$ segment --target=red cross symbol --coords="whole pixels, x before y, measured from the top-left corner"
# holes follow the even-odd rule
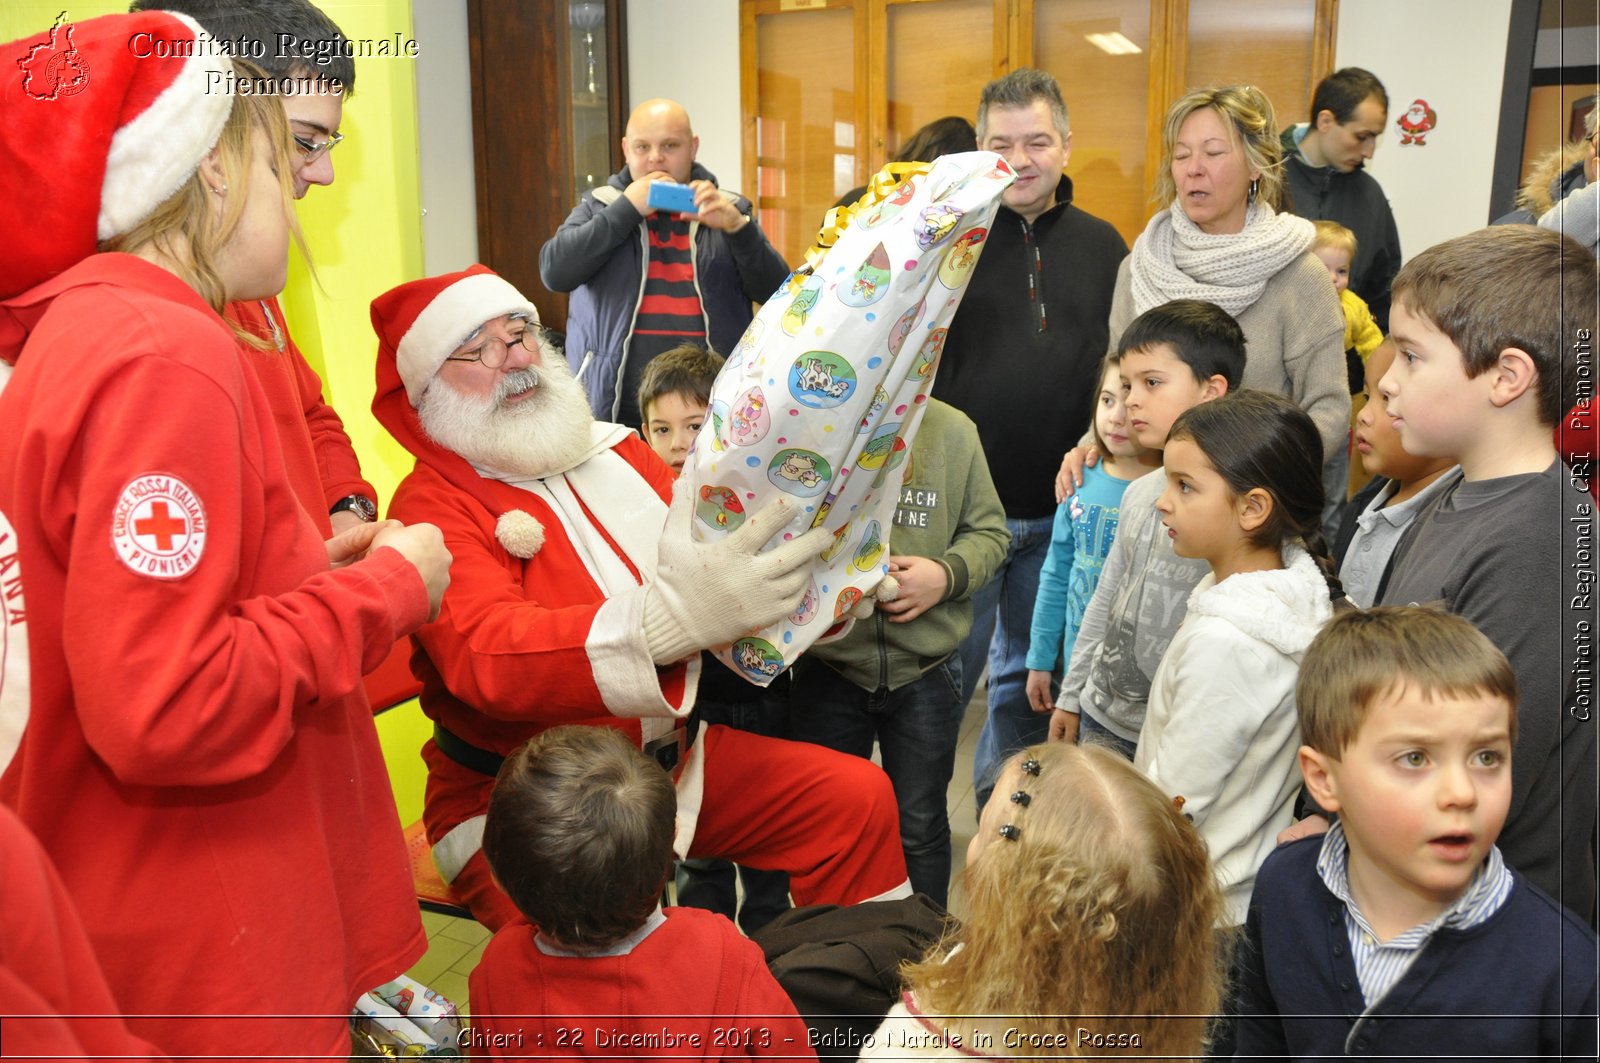
[[[151,504],[149,517],[135,520],[133,524],[134,532],[138,535],[155,537],[158,551],[165,553],[173,549],[173,537],[185,533],[188,525],[181,517],[175,518],[171,516],[166,501],[156,501]]]

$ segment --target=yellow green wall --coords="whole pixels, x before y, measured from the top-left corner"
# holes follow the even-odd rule
[[[298,205],[299,217],[317,274],[314,280],[296,252],[283,302],[295,341],[326,382],[326,397],[342,416],[365,473],[386,502],[412,462],[370,415],[376,342],[369,321],[369,301],[393,285],[422,275],[422,260],[414,60],[402,58],[357,58],[356,92],[346,103],[342,128],[346,139],[332,155],[337,177],[332,187],[314,188]],[[379,728],[403,821],[419,817],[424,774],[417,751],[428,731],[414,701],[379,716]],[[317,0],[350,40],[412,38],[410,0]],[[0,40],[10,40],[47,30],[64,8],[74,22],[127,9],[127,3],[0,0]]]

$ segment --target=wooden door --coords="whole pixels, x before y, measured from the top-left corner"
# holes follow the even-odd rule
[[[626,119],[624,0],[522,0],[518,3],[468,0],[468,20],[480,259],[532,299],[543,321],[559,331],[566,327],[567,296],[547,290],[539,280],[538,253],[587,188],[604,181],[621,165],[620,143]]]
[[[1075,204],[1114,225],[1130,244],[1151,213],[1147,142],[1148,105],[1153,33],[1151,0],[1034,0],[1032,31],[1034,65],[1058,78],[1067,105],[1073,138],[1067,173],[1073,180]]]
[[[840,196],[866,180],[862,140],[865,134],[865,51],[856,46],[864,34],[865,7],[849,2],[798,5],[789,0],[755,0],[741,6],[742,107],[745,177],[761,228],[786,261],[797,266],[813,241],[825,213]]]

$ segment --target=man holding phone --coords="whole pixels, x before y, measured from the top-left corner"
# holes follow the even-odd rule
[[[641,421],[635,398],[645,365],[658,354],[687,342],[698,342],[722,354],[730,351],[753,317],[752,304],[762,302],[784,281],[790,270],[754,221],[750,201],[718,187],[714,175],[694,161],[699,147],[686,111],[674,101],[654,98],[639,105],[630,116],[622,143],[626,165],[603,185],[587,193],[540,253],[541,280],[552,291],[571,292],[566,350],[597,418],[636,427]],[[687,213],[652,205],[651,186],[656,183],[656,202],[684,206],[678,185],[687,185],[695,212]]]

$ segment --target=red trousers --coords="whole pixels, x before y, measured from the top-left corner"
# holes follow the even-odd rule
[[[899,835],[898,812],[892,788],[881,769],[869,761],[808,744],[775,739],[715,725],[701,729],[698,754],[705,756],[703,799],[689,857],[721,857],[754,868],[789,872],[792,895],[797,905],[845,904],[910,895]],[[493,780],[444,757],[431,740],[422,749],[430,774],[424,816],[430,841],[436,842],[458,823],[485,812]],[[451,885],[480,922],[495,931],[518,914],[507,896],[493,883],[481,849],[468,861]]]

